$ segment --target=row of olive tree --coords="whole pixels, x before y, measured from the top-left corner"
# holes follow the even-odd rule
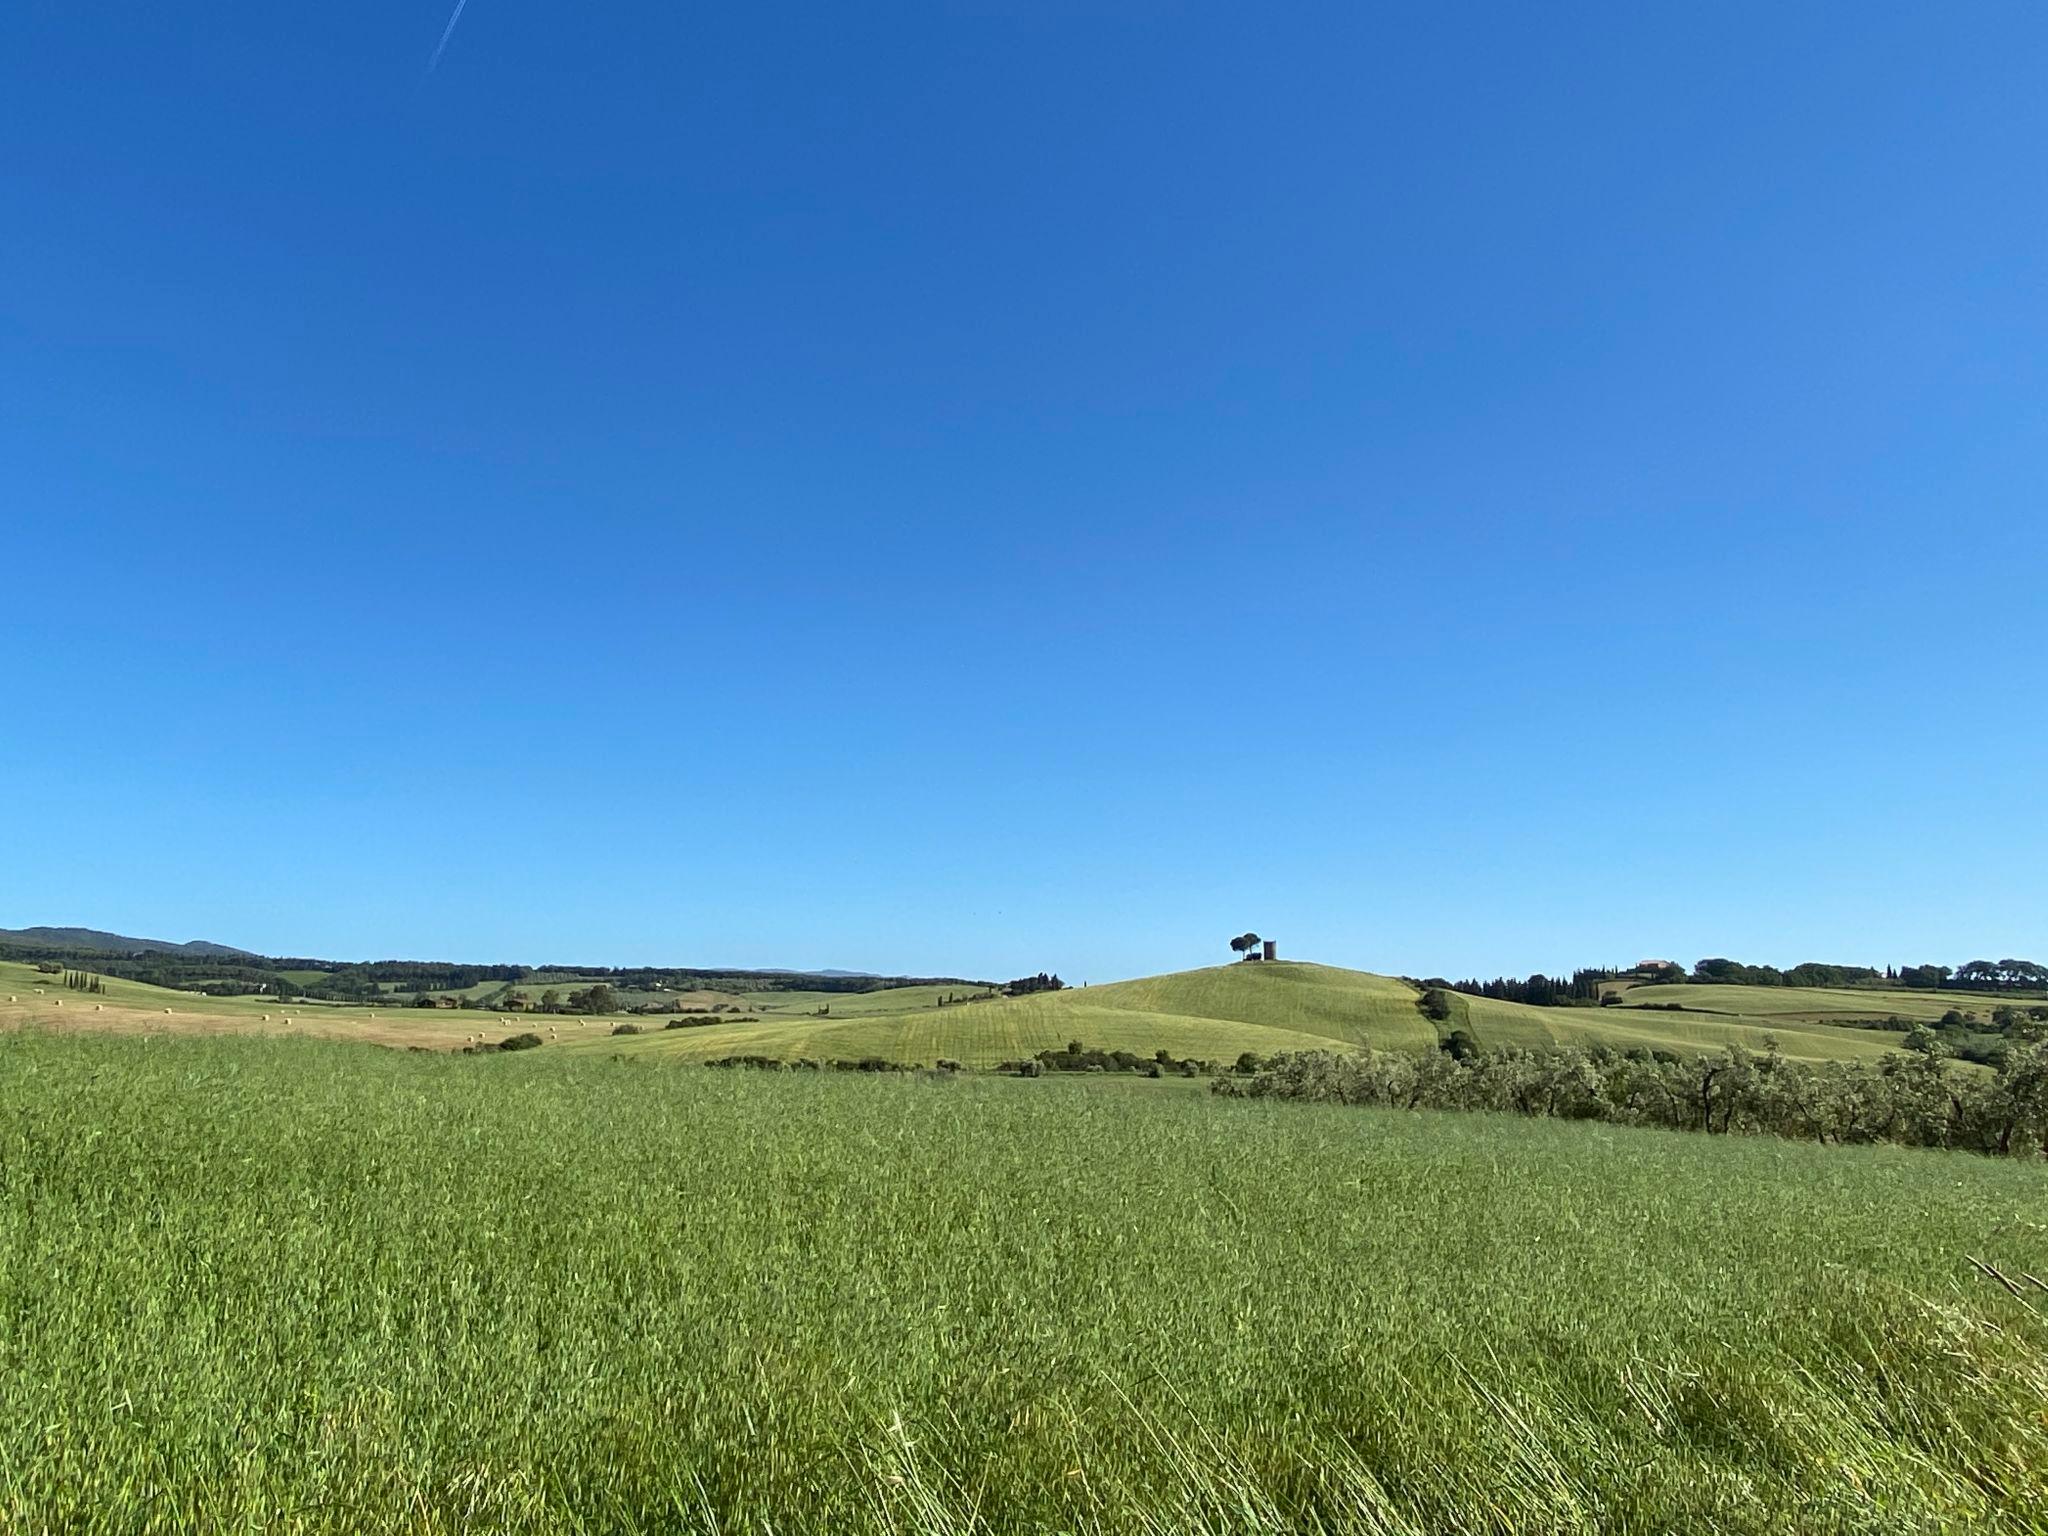
[[[1217,1079],[1213,1091],[1231,1095],[1383,1107],[1482,1110],[1730,1134],[1769,1134],[1828,1143],[1886,1143],[1966,1149],[1993,1155],[2048,1156],[2048,1041],[2017,1040],[2004,1052],[1994,1072],[1975,1071],[1947,1062],[1926,1031],[1916,1031],[1911,1048],[1876,1062],[1794,1062],[1769,1043],[1761,1053],[1733,1045],[1715,1054],[1681,1058],[1670,1053],[1608,1049],[1508,1050],[1477,1053],[1305,1052],[1273,1057],[1255,1074]]]

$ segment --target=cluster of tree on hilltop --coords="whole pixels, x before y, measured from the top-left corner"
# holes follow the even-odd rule
[[[1003,991],[1006,996],[1017,997],[1043,992],[1063,990],[1067,986],[1057,974],[1041,972],[1033,976],[1016,979],[1005,984]]]
[[[1698,983],[1763,986],[1840,987],[1882,981],[1886,974],[1872,967],[1806,962],[1783,971],[1769,965],[1750,965],[1724,958],[1707,958],[1699,961],[1690,973],[1678,972],[1656,980],[1686,980]]]
[[[2048,967],[2036,962],[2009,958],[1996,961],[1976,960],[1965,963],[1951,976],[1934,984],[1952,989],[1985,991],[2048,988]],[[1923,971],[1938,971],[1939,967],[1922,967]]]

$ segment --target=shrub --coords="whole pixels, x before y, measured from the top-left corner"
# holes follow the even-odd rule
[[[1453,1059],[1460,1062],[1472,1060],[1480,1054],[1480,1047],[1476,1038],[1463,1028],[1452,1031],[1440,1041],[1440,1048]]]
[[[1218,1094],[1411,1109],[1480,1110],[1721,1134],[1767,1134],[1826,1143],[1892,1143],[2034,1157],[2048,1155],[2048,1043],[1981,1037],[1971,1040],[1972,1060],[1993,1070],[1963,1072],[1944,1065],[1951,1047],[1922,1024],[1907,1037],[1907,1053],[1887,1055],[1878,1062],[1791,1062],[1771,1044],[1760,1054],[1738,1046],[1682,1059],[1668,1051],[1505,1048],[1463,1059],[1401,1053],[1315,1051],[1277,1055],[1255,1076],[1224,1075],[1211,1085]]]
[[[613,1036],[619,1036],[638,1035],[644,1032],[643,1026],[632,1023],[618,1023],[611,1032]]]
[[[499,1043],[497,1048],[501,1051],[522,1051],[540,1047],[544,1042],[537,1033],[527,1032],[512,1036]]]
[[[963,1064],[956,1060],[948,1058],[940,1058],[935,1065],[936,1070],[943,1073],[956,1073],[964,1070]]]

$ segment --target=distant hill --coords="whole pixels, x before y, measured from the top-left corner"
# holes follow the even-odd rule
[[[1421,987],[1398,978],[1303,962],[1277,961],[1216,967],[1018,997],[969,1001],[947,986],[897,988],[829,998],[802,996],[783,1007],[768,999],[759,1013],[709,1027],[665,1031],[632,1048],[685,1060],[751,1054],[788,1059],[887,1059],[927,1063],[945,1057],[984,1067],[1074,1042],[1151,1056],[1156,1051],[1226,1063],[1241,1055],[1366,1046],[1396,1050],[1433,1049],[1451,1029],[1464,1029],[1485,1049],[1596,1046],[1702,1052],[1737,1043],[1758,1051],[1773,1037],[1790,1057],[1872,1059],[1899,1045],[1899,1032],[1834,1026],[1822,1019],[1609,1007],[1545,1007],[1453,994],[1450,1019],[1435,1022],[1420,1010]],[[1865,1014],[1892,1012],[1897,1005],[1889,995],[1864,1008]]]
[[[0,945],[57,949],[102,951],[114,953],[156,952],[191,956],[237,959],[256,958],[251,952],[207,941],[175,942],[127,936],[89,928],[37,926],[17,930],[0,929]]]
[[[609,973],[604,977],[479,977],[467,988],[421,987],[411,973],[435,968],[415,962],[353,968],[407,973],[352,996],[319,998],[282,985],[299,972],[266,971],[242,959],[160,952],[114,958],[87,963],[107,984],[92,1000],[95,1014],[136,1010],[156,1030],[174,1009],[182,1027],[269,1026],[280,999],[303,998],[277,1026],[397,1044],[454,1047],[478,1031],[512,1031],[506,997],[515,985],[531,999],[608,980],[618,1005],[599,1016],[561,1015],[560,1047],[688,1062],[751,1055],[785,1060],[934,1062],[947,1058],[983,1068],[1071,1044],[1229,1065],[1241,1056],[1312,1050],[1430,1050],[1461,1029],[1486,1051],[1570,1046],[1696,1054],[1736,1044],[1761,1053],[1773,1040],[1787,1058],[1874,1060],[1901,1048],[1909,1022],[1931,1023],[1957,1001],[1952,994],[1719,986],[1689,987],[1676,1003],[1546,1007],[1452,993],[1446,1019],[1423,1013],[1423,988],[1404,979],[1296,961],[1240,964],[1013,997],[991,995],[985,984],[909,979],[900,984],[813,977],[807,985],[741,988],[705,986],[681,972]],[[34,946],[0,944],[0,1027],[16,1016],[60,1023],[60,1001],[43,1002]],[[675,1006],[677,1017],[637,1016],[642,1038],[614,1038],[611,1026],[643,1004]],[[407,1006],[422,989],[462,999],[462,1011]],[[151,978],[162,971],[179,975],[183,990],[168,989]],[[1661,999],[1681,989],[1654,985],[1638,994]],[[650,976],[671,991],[645,991]]]

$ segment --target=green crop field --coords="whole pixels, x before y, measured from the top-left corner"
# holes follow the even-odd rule
[[[2048,1273],[2048,1187],[2038,1164],[1528,1121],[1218,1100],[1180,1085],[667,1070],[568,1051],[462,1059],[303,1040],[143,1038],[29,1031],[0,1041],[0,1529],[28,1532],[903,1531],[2040,1532],[2048,1522],[2048,1297],[2017,1277]],[[2015,1278],[2017,1297],[1972,1266],[1972,1257]],[[1298,1032],[1327,1019],[1299,998]]]
[[[1623,994],[1630,1005],[1675,1003],[1703,1013],[1764,1020],[1792,1020],[1825,1024],[1837,1020],[1880,1020],[1892,1017],[1931,1023],[1951,1010],[1987,1016],[1993,1007],[2016,1000],[2039,1001],[2038,994],[2013,993],[2001,995],[1950,991],[1862,988],[1788,988],[1688,983],[1633,987]]]

